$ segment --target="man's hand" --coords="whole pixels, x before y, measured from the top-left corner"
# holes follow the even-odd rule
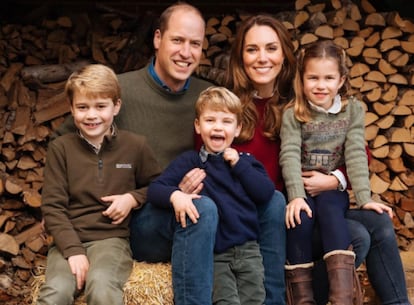
[[[81,255],[77,255],[71,256],[68,258],[68,262],[73,275],[76,277],[77,289],[80,290],[82,289],[85,283],[86,278],[89,267],[89,262],[86,256],[82,254]]]
[[[187,173],[179,184],[178,186],[181,190],[183,192],[189,194],[199,194],[201,191],[203,187],[203,183],[201,182],[205,179],[206,175],[206,174],[204,170],[199,168],[194,168]]]
[[[186,216],[188,216],[193,223],[197,223],[199,216],[199,214],[192,200],[202,197],[197,194],[188,194],[181,191],[176,191],[171,194],[170,200],[173,206],[175,214],[176,221],[181,223],[181,225],[184,229],[186,226]]]

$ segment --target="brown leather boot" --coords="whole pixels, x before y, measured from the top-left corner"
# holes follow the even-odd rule
[[[308,264],[287,265],[285,266],[286,286],[287,301],[287,305],[317,305],[313,298],[312,275],[313,263],[306,263]]]
[[[335,250],[325,254],[323,258],[325,260],[328,274],[329,284],[329,304],[334,305],[352,305],[354,300],[354,276],[356,275],[354,261],[355,263],[355,252],[348,250]]]

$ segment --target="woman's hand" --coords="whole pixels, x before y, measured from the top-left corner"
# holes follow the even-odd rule
[[[372,201],[373,202],[369,202],[363,205],[362,209],[367,210],[371,210],[375,211],[380,214],[381,214],[384,212],[388,214],[391,219],[393,218],[393,213],[392,208],[382,203],[380,203]]]
[[[305,189],[308,194],[313,197],[318,195],[322,192],[330,190],[337,190],[339,182],[337,178],[333,175],[329,175],[316,171],[302,171],[302,177]]]

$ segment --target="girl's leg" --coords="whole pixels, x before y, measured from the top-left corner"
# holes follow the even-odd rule
[[[315,197],[314,196],[315,203],[315,215],[319,226],[324,254],[334,250],[347,250],[351,242],[351,238],[348,230],[347,229],[347,223],[345,218],[345,214],[349,207],[349,198],[347,192],[333,191],[326,191]]]

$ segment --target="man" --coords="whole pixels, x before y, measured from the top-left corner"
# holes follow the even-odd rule
[[[197,9],[187,4],[177,4],[169,7],[161,14],[159,28],[155,31],[153,40],[155,51],[155,56],[146,68],[119,75],[125,103],[124,111],[118,118],[118,125],[146,136],[163,170],[172,159],[182,152],[193,148],[194,136],[193,122],[194,116],[194,104],[200,92],[211,84],[207,82],[191,77],[200,61],[205,30],[205,24],[201,14]],[[173,215],[173,209],[159,209],[148,203],[134,213],[130,224],[131,234],[131,247],[135,260],[154,262],[171,260],[174,297],[175,304],[201,304],[210,305],[213,279],[213,252],[218,216],[215,203],[204,197],[193,201],[196,211],[192,206],[184,206]],[[184,218],[190,213],[196,213],[197,219],[193,222],[187,217],[187,227],[182,227],[175,217]]]

